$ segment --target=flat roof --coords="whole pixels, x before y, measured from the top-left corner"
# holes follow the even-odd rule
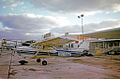
[[[120,41],[120,39],[103,39],[96,41],[91,41],[94,42],[105,42],[116,41]]]

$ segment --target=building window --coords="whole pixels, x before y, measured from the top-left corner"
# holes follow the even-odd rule
[[[115,46],[119,46],[119,42],[115,42],[114,45]]]
[[[112,47],[113,45],[113,43],[109,43],[109,47]]]

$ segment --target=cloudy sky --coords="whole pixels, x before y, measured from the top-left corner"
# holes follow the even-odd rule
[[[40,39],[43,34],[51,32],[52,33],[56,36],[62,35],[67,32],[71,33],[80,34],[81,32],[81,19],[77,17],[80,16],[78,15],[84,14],[83,22],[84,26],[84,32],[87,33],[113,28],[120,27],[120,0],[0,0],[0,40],[1,38],[14,39],[24,39],[22,40],[29,39]]]

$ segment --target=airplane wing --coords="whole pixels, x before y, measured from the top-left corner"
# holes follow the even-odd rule
[[[44,41],[42,41],[35,44],[38,45],[51,46],[49,47],[55,46],[55,47],[59,45],[63,45],[68,43],[74,41],[74,40],[65,39],[58,37],[51,39]]]
[[[73,42],[75,40],[71,40],[66,38],[56,37],[57,38],[48,39],[50,40],[43,41],[36,43],[37,46],[41,46],[39,47],[39,51],[44,52],[51,52],[55,53],[56,51],[56,49],[61,48],[62,48],[63,45],[69,43],[69,42]]]
[[[98,38],[112,39],[120,39],[120,26],[119,28],[111,29],[102,31],[96,32],[85,34],[84,35],[85,37]]]

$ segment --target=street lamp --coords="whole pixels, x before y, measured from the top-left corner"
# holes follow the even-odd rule
[[[78,18],[81,18],[81,26],[82,32],[83,40],[84,42],[84,35],[83,37],[84,32],[83,25],[83,19],[84,15],[82,13],[79,17],[78,15]]]

